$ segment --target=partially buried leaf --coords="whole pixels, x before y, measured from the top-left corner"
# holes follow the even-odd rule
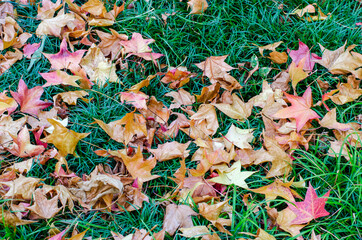
[[[29,224],[33,223],[36,221],[26,220],[21,219],[13,213],[9,211],[5,210],[2,208],[0,208],[1,223],[5,225],[5,226],[9,226],[9,225],[14,227],[17,226]]]
[[[208,233],[210,232],[206,226],[195,226],[193,227],[186,228],[182,228],[178,229],[183,233],[181,234],[183,237],[190,238],[196,238],[201,237],[206,234],[210,234]]]
[[[210,179],[209,181],[217,183],[226,185],[230,185],[234,184],[237,186],[248,189],[248,186],[245,181],[245,179],[249,177],[255,173],[256,172],[250,171],[245,171],[241,172],[241,162],[237,160],[230,168],[226,167],[218,168],[218,165],[213,168],[218,172],[219,176]],[[227,165],[223,165],[221,166],[225,166]]]
[[[170,83],[169,87],[173,89],[179,88],[188,83],[190,79],[193,75],[191,72],[187,71],[187,68],[185,67],[180,67],[176,68],[170,68],[163,78],[160,81],[166,84]]]
[[[207,103],[205,102],[210,101],[213,99],[218,95],[220,89],[220,85],[219,83],[215,83],[209,86],[205,87],[204,88],[203,86],[202,91],[200,95],[195,95],[197,99],[197,102]]]
[[[23,56],[22,52],[21,52],[17,49],[15,49],[15,52],[9,51],[4,54],[0,54],[0,75],[1,75],[7,70],[15,63],[19,60],[21,60]]]
[[[197,213],[193,211],[190,207],[186,205],[181,205],[171,204],[166,207],[166,212],[163,223],[163,229],[167,232],[172,236],[173,236],[176,231],[179,227],[184,228],[188,228],[193,227],[193,223],[191,217],[191,216],[195,216],[198,214]]]
[[[16,101],[17,101],[21,108],[20,109],[21,112],[27,113],[31,115],[37,116],[39,114],[40,110],[44,109],[52,105],[52,103],[48,103],[41,100],[40,99],[41,95],[43,94],[44,90],[41,86],[37,86],[33,88],[29,89],[28,88],[25,82],[21,79],[20,79],[18,87],[18,92],[15,92],[11,91],[11,94]]]
[[[74,154],[77,143],[82,139],[88,136],[91,133],[78,133],[73,131],[66,128],[60,123],[52,119],[48,119],[48,120],[54,127],[54,131],[49,135],[44,138],[44,140],[48,143],[52,143],[58,150],[61,155],[65,157],[69,154]]]
[[[118,122],[122,125],[125,125],[124,136],[123,140],[125,145],[126,145],[131,141],[134,136],[147,136],[147,132],[146,121],[144,117],[140,114],[136,114],[133,112],[129,113],[128,113]]]

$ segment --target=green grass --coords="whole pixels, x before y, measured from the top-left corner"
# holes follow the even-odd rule
[[[140,0],[134,3],[135,8],[127,10],[119,16],[112,28],[118,32],[130,35],[134,32],[140,33],[146,38],[155,38],[155,43],[151,45],[154,51],[166,55],[158,62],[172,66],[187,66],[189,70],[199,75],[183,88],[193,94],[199,94],[203,86],[209,85],[201,77],[201,71],[193,64],[203,61],[210,56],[230,55],[225,62],[236,68],[238,63],[248,62],[253,54],[259,56],[258,49],[253,44],[264,45],[279,41],[284,41],[279,51],[298,48],[298,39],[314,49],[311,51],[321,55],[318,42],[329,49],[335,49],[341,46],[347,41],[347,45],[357,44],[356,51],[361,53],[361,28],[354,25],[361,21],[362,9],[357,1],[347,0],[316,1],[228,0],[208,0],[210,6],[203,15],[188,15],[187,3],[176,0]],[[360,149],[352,149],[350,162],[342,157],[335,158],[327,156],[328,145],[322,137],[311,145],[309,151],[297,150],[292,176],[297,179],[301,177],[318,189],[318,195],[324,194],[328,189],[333,189],[326,208],[330,215],[312,222],[302,230],[301,235],[307,239],[312,230],[322,234],[322,239],[362,239],[362,174]],[[30,225],[20,226],[16,228],[0,227],[0,238],[5,239],[42,239],[48,236],[49,229],[54,226],[61,230],[76,224],[79,232],[89,229],[86,236],[93,238],[111,239],[111,230],[126,235],[134,232],[134,228],[161,230],[165,210],[160,203],[164,194],[175,188],[175,183],[169,179],[180,165],[177,159],[157,164],[152,173],[162,176],[144,185],[144,191],[151,199],[142,209],[132,212],[113,213],[93,211],[85,212],[79,207],[72,213],[68,210],[49,220],[42,220]],[[94,99],[89,103],[78,101],[77,106],[70,108],[70,128],[77,132],[93,132],[77,146],[78,158],[71,156],[67,158],[70,169],[79,175],[88,174],[99,164],[114,166],[114,162],[108,158],[99,157],[93,152],[98,146],[107,149],[122,149],[123,145],[110,139],[98,125],[92,123],[94,118],[108,122],[120,119],[129,111],[129,106],[124,106],[111,98],[149,76],[163,70],[149,62],[143,61],[144,71],[137,63],[129,62],[129,68],[134,71],[119,70],[117,73],[124,85],[110,84],[103,88],[93,87],[94,91],[89,91],[89,97]],[[232,237],[219,233],[222,239],[248,238],[245,232],[256,234],[258,228],[266,228],[267,213],[262,195],[256,195],[252,202],[261,210],[255,214],[250,208],[245,207],[241,197],[250,191],[231,186],[227,191],[235,212],[232,226],[229,230],[233,233]],[[0,90],[16,90],[19,78],[23,78],[30,88],[46,83],[38,73],[48,71],[51,64],[43,57],[28,73],[29,59],[24,59],[18,62],[8,71],[0,76]],[[237,122],[218,112],[220,128],[215,138],[225,134],[232,123],[242,128],[255,128],[255,143],[257,147],[264,125],[262,119],[255,108],[253,115],[244,123]],[[317,1],[324,13],[331,13],[332,17],[326,21],[309,22],[287,14],[297,7],[304,6]],[[333,86],[344,79],[341,75],[336,79],[318,64],[317,71],[297,87],[299,95],[303,93],[307,85],[311,83],[315,103],[322,96],[315,81],[319,75]],[[244,73],[234,70],[230,73],[244,86],[238,93],[246,101],[261,92],[262,77],[254,76],[244,85]],[[33,19],[37,13],[36,7],[23,7],[15,3],[19,15],[18,22],[25,32],[35,33],[39,21]],[[357,114],[362,114],[361,100],[338,107],[338,120],[344,122],[355,122]],[[168,106],[172,99],[164,96],[170,89],[159,81],[158,75],[144,91],[148,95],[153,95]],[[55,182],[50,175],[54,170],[56,160],[50,160],[45,166],[35,165],[27,175],[42,178],[49,184]],[[256,188],[272,182],[265,178],[265,173],[260,166],[252,166],[247,169],[258,171],[249,182],[250,188]],[[46,41],[44,53],[55,53],[59,51],[60,40],[50,36]],[[56,87],[47,87],[43,98],[51,99],[54,94],[74,89],[70,87]],[[267,231],[278,239],[292,239],[289,234],[274,228]],[[266,80],[270,81],[285,65],[280,66],[273,64],[273,69]],[[193,217],[194,225],[208,225],[207,221],[201,217]],[[177,12],[174,16],[169,16],[165,26],[160,14]],[[261,57],[260,67],[270,67],[270,60]],[[286,206],[285,201],[279,199],[271,205],[282,208]],[[181,142],[186,142],[190,139],[183,133],[175,139]],[[165,239],[185,239],[178,234]],[[326,109],[316,107],[317,111],[324,115]],[[34,35],[29,42],[41,42]],[[191,154],[197,149],[195,145],[190,145]],[[298,189],[303,197],[306,191]],[[187,166],[194,166],[195,163],[187,162]],[[108,28],[96,28],[108,32]],[[279,4],[283,4],[283,9],[278,9]],[[329,101],[330,108],[336,107]]]

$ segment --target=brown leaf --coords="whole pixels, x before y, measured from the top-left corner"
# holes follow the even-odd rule
[[[193,211],[190,207],[186,205],[181,205],[171,204],[166,207],[166,211],[163,223],[163,229],[167,232],[172,236],[173,236],[179,227],[184,228],[188,228],[193,227],[193,223],[191,217],[191,216],[195,216],[198,214],[197,213]]]
[[[34,221],[28,220],[24,220],[19,218],[14,214],[9,211],[5,210],[2,207],[0,210],[0,215],[2,218],[1,222],[4,223],[5,226],[7,226],[9,225],[14,227],[17,226],[29,224],[36,222]]]
[[[190,8],[191,6],[192,12],[191,10],[190,14],[200,14],[204,12],[208,7],[208,4],[206,0],[189,0],[187,3]]]
[[[4,196],[6,198],[11,198],[15,199],[18,198],[26,200],[30,200],[32,197],[32,195],[35,190],[35,188],[41,179],[30,177],[25,177],[21,174],[19,177],[14,180],[10,181],[4,181],[0,182],[0,184],[7,186],[9,188],[7,192]]]
[[[77,103],[78,98],[79,98],[83,99],[84,97],[90,95],[85,91],[81,90],[79,91],[70,91],[57,94],[52,97],[55,103],[58,97],[58,96],[65,102],[70,105],[76,105]]]
[[[147,132],[146,121],[144,117],[142,115],[131,112],[132,113],[127,113],[120,121],[119,119],[119,124],[124,125],[124,133],[123,141],[126,146],[130,141],[131,141],[134,136],[138,137],[143,136],[147,136]]]
[[[286,63],[288,59],[288,56],[286,52],[280,52],[274,51],[270,53],[270,58],[274,63],[281,64]]]
[[[61,209],[62,208],[58,208],[58,196],[56,196],[48,200],[46,196],[45,197],[46,193],[43,189],[37,188],[34,192],[33,196],[34,204],[31,206],[27,208],[27,209],[36,214],[33,218],[34,219],[49,219],[54,217]]]
[[[20,118],[15,121],[13,120],[11,116],[6,115],[2,115],[0,119],[0,152],[4,150],[9,147],[12,143],[13,139],[11,136],[13,136],[17,135],[20,130],[23,127],[27,120],[27,117]]]
[[[121,120],[119,120],[113,121],[107,124],[100,120],[96,119],[94,119],[97,124],[114,140],[118,142],[122,143],[124,139],[124,128],[121,124]]]
[[[201,215],[208,220],[220,231],[226,233],[231,234],[229,231],[224,228],[224,226],[231,226],[231,224],[232,220],[230,219],[221,218],[219,217],[222,212],[226,212],[230,215],[232,208],[228,203],[228,199],[226,201],[211,205],[209,205],[205,203],[200,203],[198,204],[199,210],[200,215]]]
[[[12,154],[22,158],[34,156],[41,154],[45,149],[44,146],[40,145],[34,145],[30,143],[30,135],[27,127],[25,126],[19,133],[16,137],[12,135],[13,141],[13,145],[7,150]]]
[[[191,142],[188,142],[184,144],[174,141],[172,142],[168,142],[164,144],[159,144],[157,149],[149,149],[150,152],[155,156],[158,161],[165,161],[177,158],[181,158],[186,159],[189,155],[190,150],[186,150]]]
[[[329,129],[336,129],[342,131],[346,131],[352,129],[352,128],[349,124],[345,124],[337,122],[336,118],[337,116],[336,112],[336,108],[334,108],[324,116],[322,120],[320,121],[320,125]]]
[[[251,103],[244,103],[235,93],[233,94],[232,95],[233,103],[231,104],[226,104],[222,103],[218,104],[213,104],[213,105],[228,116],[234,119],[240,120],[244,120],[246,119],[251,115],[252,105]]]

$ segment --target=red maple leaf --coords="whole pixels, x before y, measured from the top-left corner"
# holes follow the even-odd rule
[[[288,49],[289,56],[290,56],[297,66],[303,58],[305,58],[305,62],[303,68],[306,71],[312,71],[314,67],[315,63],[315,60],[318,60],[322,58],[313,53],[311,55],[309,47],[305,44],[303,42],[299,41],[299,49],[297,50],[292,50]]]
[[[73,53],[67,50],[67,43],[64,37],[60,46],[60,51],[56,54],[49,54],[43,53],[44,56],[49,60],[51,64],[51,68],[58,70],[65,69],[69,69],[75,71],[76,71],[80,68],[79,64],[86,50],[79,50]]]
[[[275,115],[274,113],[274,117],[281,118],[294,118],[296,121],[297,131],[299,132],[308,121],[312,119],[317,119],[321,117],[316,113],[316,112],[311,109],[313,102],[311,89],[309,86],[306,91],[304,93],[302,97],[291,95],[287,93],[284,92],[284,93],[288,100],[292,105],[292,106],[279,110]]]
[[[47,103],[41,100],[40,99],[41,95],[43,94],[44,90],[41,86],[37,86],[33,88],[29,89],[28,88],[25,82],[21,79],[20,79],[18,87],[18,92],[15,92],[11,91],[11,94],[21,107],[20,111],[24,113],[28,113],[28,114],[37,116],[40,110],[44,109],[52,105],[52,103]]]
[[[330,190],[321,198],[318,197],[316,192],[314,188],[310,185],[309,186],[306,195],[305,200],[302,202],[295,202],[294,204],[288,203],[289,208],[295,213],[297,217],[290,223],[293,224],[304,224],[310,222],[311,220],[326,216],[328,216],[330,213],[325,210],[325,205],[330,193]]]

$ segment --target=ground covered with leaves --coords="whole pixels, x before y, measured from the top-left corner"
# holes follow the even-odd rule
[[[362,6],[360,1],[196,0],[137,0],[121,1],[21,0],[17,2],[0,1],[0,214],[0,235],[2,239],[148,239],[255,239],[262,240],[285,239],[362,239],[362,170],[361,166],[362,128],[362,91],[360,82],[362,78]]]

